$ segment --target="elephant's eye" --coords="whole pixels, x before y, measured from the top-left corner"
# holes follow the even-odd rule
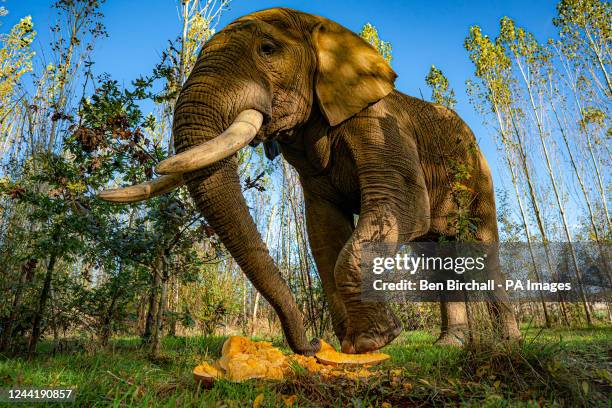
[[[260,52],[264,57],[268,57],[272,55],[276,50],[276,46],[273,42],[269,41],[265,41],[261,44],[260,48]]]

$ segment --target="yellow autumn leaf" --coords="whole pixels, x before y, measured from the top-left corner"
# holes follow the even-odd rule
[[[390,408],[393,406],[388,402],[384,402],[381,404],[381,408]]]
[[[253,402],[253,408],[260,408],[264,400],[264,395],[263,393],[259,393],[261,394],[257,395]]]
[[[285,395],[281,395],[282,398],[285,405],[285,406],[289,407],[293,405],[297,400],[297,395],[294,394],[289,396]]]
[[[476,375],[477,377],[481,377],[489,370],[490,366],[488,365],[484,365],[480,367],[476,370]]]
[[[86,187],[83,183],[79,182],[71,182],[67,184],[67,188],[71,191],[76,192],[80,192],[85,191]]]

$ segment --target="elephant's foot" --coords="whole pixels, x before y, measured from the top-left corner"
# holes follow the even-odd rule
[[[346,337],[348,322],[348,317],[346,309],[344,305],[338,295],[333,296],[329,296],[329,307],[332,320],[332,324],[335,336],[340,343]]]
[[[469,337],[468,335],[467,328],[459,327],[443,331],[435,342],[434,344],[438,346],[453,346],[460,347],[464,346],[467,342]]]
[[[360,316],[360,325],[351,326],[352,319],[349,322],[349,326],[347,330],[347,334],[342,341],[342,353],[357,354],[371,352],[380,349],[391,342],[401,333],[402,329],[401,324],[394,314],[384,306],[383,310],[377,312],[375,318],[364,319],[364,315]],[[363,327],[364,320],[370,322],[369,327]]]
[[[348,319],[345,318],[344,320],[340,321],[332,321],[332,325],[333,327],[334,333],[339,342],[341,343],[345,337],[347,332],[347,325]]]
[[[321,340],[317,338],[316,338],[312,340],[311,340],[309,344],[305,347],[303,348],[294,349],[293,351],[299,354],[306,356],[313,356],[318,352],[319,352],[322,346]]]

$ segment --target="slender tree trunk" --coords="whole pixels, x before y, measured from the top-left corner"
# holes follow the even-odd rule
[[[106,310],[103,320],[102,325],[101,338],[101,342],[102,346],[107,346],[110,338],[112,334],[112,329],[113,315],[114,315],[117,302],[122,292],[121,288],[115,288],[112,295],[111,301],[109,305]]]
[[[176,336],[177,318],[179,311],[179,281],[175,275],[171,282],[172,307],[171,309],[173,313],[173,317],[170,322],[168,333],[171,336]]]
[[[568,138],[560,119],[556,108],[552,98],[552,91],[549,96],[551,107],[557,124],[569,157],[570,163],[580,187],[588,211],[590,223],[596,240],[598,243],[600,240],[600,235],[591,202],[584,182],[579,171],[574,155],[570,146]],[[550,76],[548,81],[551,81]],[[552,81],[551,83],[551,89],[552,87]]]
[[[587,128],[583,106],[579,98],[579,91],[577,87],[577,81],[574,77],[574,73],[573,68],[562,51],[555,47],[555,50],[560,59],[566,75],[568,79],[567,82],[572,92],[571,91],[579,116],[579,125],[584,135],[589,155],[596,177],[597,187],[606,220],[608,231],[612,231],[612,222],[610,218],[607,204],[606,191],[604,187],[601,175],[600,164],[595,156],[591,135]]]
[[[157,273],[160,277],[159,288],[159,293],[157,309],[154,322],[151,343],[151,354],[156,357],[159,354],[161,346],[161,339],[163,331],[163,322],[166,304],[167,302],[167,289],[169,277],[168,260],[169,254],[165,250],[161,257],[160,268],[161,270]]]
[[[151,289],[149,295],[148,306],[149,304],[146,320],[145,329],[142,338],[144,344],[151,344],[155,324],[157,319],[159,302],[158,301],[158,296],[161,284],[161,270],[162,256],[158,255],[152,268],[152,272],[153,272]]]
[[[31,337],[28,348],[28,355],[31,356],[35,353],[37,344],[41,333],[41,326],[51,288],[52,278],[57,258],[55,251],[53,251],[50,256],[42,289],[40,293],[37,311],[33,320]]]
[[[145,330],[147,313],[147,304],[146,299],[148,298],[147,294],[139,297],[138,308],[137,328],[139,333],[142,338],[144,338],[144,334]]]
[[[257,321],[258,310],[260,297],[260,293],[257,291],[255,295],[251,322],[251,326],[250,335],[253,336],[255,329]]]
[[[602,56],[601,49],[597,46],[589,29],[585,27],[585,33],[587,37],[589,46],[595,55],[600,69],[605,80],[608,90],[609,97],[612,96],[612,84],[605,66],[605,64]]]
[[[539,138],[544,156],[547,170],[551,183],[564,230],[569,247],[579,287],[580,296],[584,307],[586,319],[588,324],[592,324],[591,314],[582,279],[582,275],[578,263],[574,248],[572,244],[572,236],[569,230],[565,209],[558,190],[557,181],[551,165],[548,149],[546,145],[543,125],[534,100],[534,96],[531,84],[519,62],[519,67],[524,81],[527,88],[530,103],[536,122]]]
[[[529,248],[532,261],[537,280],[540,281],[539,267],[535,260],[532,244],[532,237],[528,225],[526,213],[523,207],[521,196],[518,186],[518,178],[514,168],[514,164],[512,160],[511,147],[512,141],[508,134],[508,131],[502,120],[500,107],[494,103],[494,110],[497,117],[505,153],[505,159],[511,173],[511,178],[519,206],[523,228],[524,229]],[[531,178],[522,147],[522,141],[518,134],[518,129],[514,128],[517,139],[515,142],[519,147],[519,155],[528,185],[532,204],[544,245],[546,245],[547,239],[542,220],[540,215],[539,206],[531,182]],[[546,327],[550,327],[551,325],[548,309],[545,302],[541,291],[539,291],[540,302],[542,304]],[[552,272],[552,264],[546,250],[548,268]]]
[[[508,165],[510,169],[512,181],[517,197],[521,218],[523,228],[525,232],[535,275],[538,282],[542,282],[539,272],[539,266],[536,261],[532,243],[533,239],[527,222],[527,217],[523,205],[520,192],[518,188],[517,179],[512,163],[508,154],[507,149],[503,149],[506,150],[506,157]],[[543,309],[545,324],[547,328],[551,328],[551,321],[549,315],[548,309],[541,290],[538,290],[540,301]]]

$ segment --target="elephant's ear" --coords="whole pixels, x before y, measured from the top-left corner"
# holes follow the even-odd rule
[[[334,22],[327,20],[315,27],[313,35],[313,44],[317,57],[317,71],[315,79],[315,90],[321,110],[331,125],[335,126],[359,112],[369,105],[383,98],[393,90],[396,74],[376,49],[356,34]]]

